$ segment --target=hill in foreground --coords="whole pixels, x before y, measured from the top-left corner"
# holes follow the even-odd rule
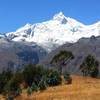
[[[86,77],[76,76],[72,76],[72,80],[73,80],[71,85],[66,85],[62,83],[63,84],[55,87],[51,87],[44,91],[40,92],[34,93],[30,96],[29,97],[25,91],[20,95],[22,96],[17,97],[16,100],[100,100],[100,80],[98,79]]]

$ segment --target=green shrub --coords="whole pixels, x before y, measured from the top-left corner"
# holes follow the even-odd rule
[[[45,90],[47,87],[46,78],[44,77],[43,76],[41,80],[38,85],[38,86],[40,90]]]
[[[27,94],[29,95],[33,94],[31,93],[33,92],[31,87],[28,87],[27,90]]]
[[[4,89],[5,84],[6,84],[5,78],[1,73],[0,75],[0,93],[2,93]]]
[[[70,74],[66,73],[68,74],[64,74],[65,83],[67,84],[71,84],[72,82],[72,77],[71,79]]]
[[[31,86],[33,82],[36,82],[34,83],[39,84],[39,82],[44,74],[45,74],[45,69],[41,66],[31,65],[29,65],[25,67],[23,71],[23,75],[24,81],[29,85],[27,86]]]
[[[5,86],[4,89],[4,93],[10,95],[12,95],[14,97],[20,95],[21,92],[20,85],[22,81],[21,74],[19,73],[15,73],[13,77],[12,75],[12,77]]]
[[[8,95],[6,99],[7,100],[14,100],[14,97],[12,95]]]
[[[20,95],[22,92],[21,88],[18,88],[16,91],[16,96]]]
[[[49,70],[47,76],[47,84],[50,86],[55,86],[61,84],[61,83],[62,79],[61,81],[61,76],[59,72],[54,70]]]
[[[99,72],[98,68],[96,68],[92,71],[94,72],[91,72],[91,77],[95,77],[94,78],[99,76]]]
[[[32,91],[38,91],[38,86],[33,82],[31,87]]]
[[[31,64],[26,66],[25,67],[23,71],[23,78],[26,84],[28,84],[28,86],[31,86],[33,82],[34,72],[33,64],[32,66]]]
[[[13,75],[12,71],[10,69],[6,69],[8,70],[2,72],[1,74],[0,72],[0,93],[3,93],[4,92],[4,88],[5,86],[12,77]]]

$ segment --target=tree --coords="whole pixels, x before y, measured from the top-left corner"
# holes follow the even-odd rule
[[[71,53],[73,52],[67,51],[61,51],[56,55],[55,55],[51,61],[51,64],[53,64],[59,67],[58,68],[58,69],[61,74],[63,73],[62,68],[63,70],[63,66],[67,65],[70,60],[74,58],[73,54]]]
[[[33,94],[31,93],[33,92],[31,87],[28,87],[27,90],[27,94],[29,95]]]
[[[90,75],[92,77],[97,77],[99,73],[98,66],[99,66],[99,62],[93,57],[95,56],[89,55],[84,59],[84,60],[82,64],[80,65],[80,69],[83,74],[83,76],[87,76]]]

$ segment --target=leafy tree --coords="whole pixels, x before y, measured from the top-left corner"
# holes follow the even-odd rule
[[[95,56],[89,55],[84,59],[84,60],[82,64],[81,63],[80,68],[81,72],[82,70],[83,76],[88,76],[89,75],[93,77],[97,77],[99,73],[98,66],[99,66],[99,62],[93,57]]]
[[[67,65],[67,64],[70,60],[74,58],[73,54],[71,53],[73,52],[67,51],[61,51],[56,55],[55,55],[51,61],[51,64],[53,64],[59,67],[58,68],[58,69],[61,74],[64,72],[62,72],[63,66]]]

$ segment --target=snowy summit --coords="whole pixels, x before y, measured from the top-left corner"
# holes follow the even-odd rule
[[[85,25],[81,23],[76,20],[69,17],[63,16],[65,15],[61,12],[55,15],[54,16],[51,20],[44,22],[31,25],[32,24],[27,24],[23,27],[22,27],[14,32],[6,33],[7,40],[8,39],[14,41],[22,41],[31,42],[35,42],[39,45],[40,45],[45,48],[52,48],[52,46],[56,45],[58,46],[63,44],[67,42],[72,43],[77,42],[80,38],[84,37],[88,37],[88,38],[94,35],[95,36],[99,36],[100,34],[100,22],[98,22],[92,25]]]

